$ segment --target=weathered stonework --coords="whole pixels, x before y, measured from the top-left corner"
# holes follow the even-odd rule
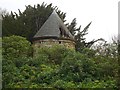
[[[55,11],[53,11],[53,12],[42,26],[34,36],[33,39],[33,43],[34,53],[37,53],[38,49],[46,46],[47,47],[51,47],[56,45],[65,46],[67,48],[71,49],[75,49],[75,43],[74,38],[73,36],[64,24],[63,22]]]
[[[34,41],[33,46],[38,48],[45,47],[45,46],[50,47],[55,45],[59,45],[64,46],[67,48],[71,49],[75,49],[75,42],[71,40],[63,40],[49,39],[45,39],[41,40],[38,40]]]

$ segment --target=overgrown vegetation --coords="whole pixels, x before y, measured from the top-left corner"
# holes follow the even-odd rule
[[[38,4],[33,6],[29,5],[25,7],[27,8],[22,12],[19,10],[19,14],[11,12],[9,15],[7,12],[2,11],[3,23],[2,21],[3,38],[2,45],[3,43],[2,52],[2,56],[3,54],[2,61],[2,70],[3,88],[110,88],[117,89],[120,85],[119,80],[118,69],[120,69],[118,63],[118,57],[120,57],[118,51],[120,51],[120,45],[119,43],[114,41],[111,44],[106,42],[93,47],[94,43],[101,40],[104,41],[103,39],[99,39],[90,41],[91,42],[86,42],[86,38],[83,37],[88,34],[87,31],[92,22],[90,22],[82,31],[81,28],[81,24],[77,29],[76,24],[77,26],[76,19],[74,18],[71,23],[66,23],[65,16],[66,18],[66,14],[58,9],[55,5],[55,7],[50,4],[48,5],[44,3],[40,4],[42,5]],[[64,48],[66,47],[58,46],[54,46],[51,48],[44,47],[39,49],[39,51],[37,55],[33,58],[32,55],[33,51],[31,43],[32,39],[34,35],[40,28],[47,19],[52,12],[54,10],[55,10],[66,25],[72,34],[75,38],[76,46],[75,45],[76,50],[71,50]]]
[[[117,61],[117,57],[113,55],[114,56],[109,56],[105,54],[104,56],[101,54],[96,54],[98,51],[98,49],[94,50],[95,49],[84,48],[83,52],[82,53],[67,49],[65,47],[59,46],[54,46],[51,48],[44,47],[39,49],[37,56],[33,58],[27,55],[29,54],[24,52],[26,52],[25,45],[30,46],[27,49],[28,51],[31,47],[29,42],[22,37],[18,36],[10,36],[12,37],[7,37],[3,38],[3,44],[9,44],[3,47],[4,52],[3,59],[3,87],[6,88],[112,88],[117,89],[118,67]],[[23,53],[21,53],[19,53],[20,58],[12,54],[10,55],[9,56],[7,50],[10,48],[14,47],[14,46],[17,48],[16,51],[20,49],[18,48],[16,44],[20,43],[18,41],[19,41],[23,42],[23,44],[18,45],[19,46]],[[15,50],[10,50],[9,53],[13,53],[15,52]],[[15,40],[20,39],[16,41]],[[16,53],[17,56],[17,52]]]
[[[25,55],[26,56],[30,55],[32,52],[31,43],[28,41],[23,37],[19,36],[13,36],[15,35],[8,37],[3,37],[2,47],[3,47],[2,53],[3,57],[8,58],[8,59],[11,58],[15,58],[20,57]]]

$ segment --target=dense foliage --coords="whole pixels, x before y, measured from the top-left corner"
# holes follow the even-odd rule
[[[19,36],[13,36],[15,35],[8,37],[3,37],[2,44],[3,49],[2,52],[3,57],[8,58],[8,59],[11,58],[15,58],[23,56],[28,56],[33,53],[30,51],[32,50],[31,45],[32,44],[23,37]]]
[[[17,35],[25,37],[30,41],[31,41],[33,37],[40,28],[45,22],[48,18],[54,9],[55,10],[56,10],[58,14],[61,18],[64,21],[66,14],[60,11],[60,9],[59,11],[57,7],[53,7],[52,4],[46,5],[48,4],[42,3],[41,5],[39,4],[33,6],[29,5],[25,7],[27,8],[22,12],[19,10],[18,9],[19,13],[15,13],[17,12],[13,13],[12,10],[10,14],[5,14],[3,15],[3,19],[2,24],[3,36],[6,36]]]
[[[106,55],[104,56],[100,54],[96,54],[96,50],[87,48],[84,49],[82,53],[67,49],[65,47],[59,46],[58,47],[57,45],[50,48],[44,47],[39,49],[39,50],[38,54],[34,57],[28,57],[26,54],[28,53],[19,53],[20,57],[16,57],[12,56],[14,58],[8,58],[9,56],[6,53],[3,58],[3,87],[6,88],[112,88],[116,89],[117,87],[117,72],[118,66],[116,57],[111,57]],[[7,38],[3,38],[3,44],[8,44],[7,48],[9,49],[11,46],[6,42],[4,42]],[[26,46],[23,45],[25,44],[20,44],[21,46],[21,50],[23,50]],[[18,39],[20,40],[21,38],[21,41],[28,42],[27,40],[25,41],[22,37]],[[16,40],[18,36],[12,36],[14,37],[8,37],[11,41],[11,38],[16,37]],[[10,53],[14,53],[14,50],[11,50]],[[18,42],[14,41],[15,46]],[[7,47],[3,47],[4,50]],[[7,55],[7,57],[6,59],[6,55]]]
[[[2,68],[3,88],[58,88],[112,88],[117,89],[120,84],[116,82],[119,81],[118,68],[118,57],[120,57],[118,51],[120,51],[120,44],[118,43],[114,43],[114,42],[110,44],[108,43],[99,44],[98,46],[92,47],[91,46],[96,42],[104,39],[100,39],[89,41],[91,42],[86,42],[86,38],[83,37],[88,34],[87,32],[90,25],[91,25],[91,21],[82,31],[81,28],[81,24],[77,29],[76,25],[77,25],[76,19],[73,19],[71,23],[66,23],[65,19],[66,15],[65,13],[60,11],[57,7],[52,6],[52,4],[46,5],[48,4],[43,3],[40,5],[38,4],[33,6],[29,5],[25,7],[27,8],[22,12],[21,13],[20,9],[18,15],[15,11],[15,13],[11,12],[10,14],[6,13],[2,13],[3,19],[2,25],[3,35],[3,39],[2,46],[3,44],[2,53],[3,54],[2,61]],[[66,47],[58,46],[54,46],[51,48],[44,47],[39,49],[39,52],[33,58],[32,55],[33,51],[30,43],[34,35],[40,28],[44,23],[52,12],[54,10],[55,10],[66,25],[72,34],[75,38],[76,46],[76,50],[71,50],[64,48]],[[20,36],[15,36],[15,35],[19,35]]]

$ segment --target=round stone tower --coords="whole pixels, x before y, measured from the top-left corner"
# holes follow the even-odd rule
[[[58,15],[54,10],[53,12],[46,21],[40,29],[35,35],[33,38],[33,47],[36,48],[40,48],[45,46],[50,47],[54,45],[61,45],[67,47],[65,48],[75,49],[75,43],[74,38],[67,28],[62,21]]]

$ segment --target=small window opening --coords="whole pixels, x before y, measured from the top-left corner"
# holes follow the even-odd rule
[[[61,44],[61,41],[59,41],[59,44]]]
[[[63,32],[61,27],[59,28],[60,32],[60,37],[64,36],[63,35]]]

